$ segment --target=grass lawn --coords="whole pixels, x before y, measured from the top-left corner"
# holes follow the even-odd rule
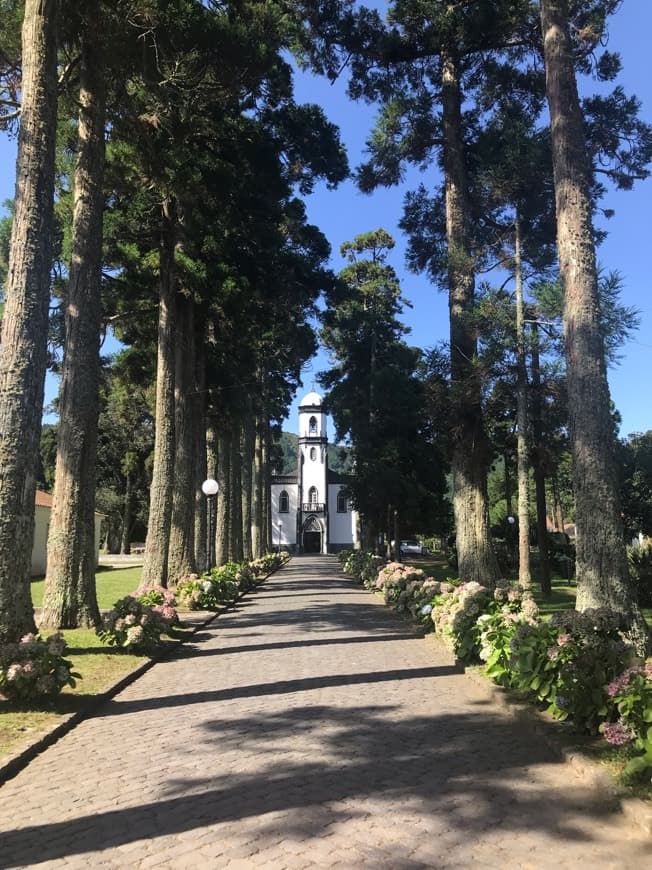
[[[110,609],[116,601],[134,591],[139,587],[142,570],[141,566],[125,568],[100,567],[96,574],[96,584],[99,609]],[[44,586],[44,578],[31,582],[32,600],[35,607],[42,606]]]

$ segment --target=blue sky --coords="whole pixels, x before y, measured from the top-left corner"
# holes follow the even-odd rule
[[[623,304],[638,307],[642,316],[641,328],[623,351],[623,360],[609,374],[612,397],[623,418],[621,434],[652,429],[652,407],[644,384],[645,372],[652,370],[652,302],[648,291],[650,280],[650,208],[652,204],[652,179],[647,179],[629,192],[613,192],[602,203],[617,212],[607,225],[609,235],[598,254],[601,263],[607,270],[616,269],[624,276]],[[397,241],[391,260],[402,281],[404,295],[412,302],[413,308],[406,311],[404,319],[412,331],[407,341],[417,346],[431,347],[448,336],[447,298],[430,285],[425,278],[408,273],[404,264],[405,245],[398,228],[404,194],[422,180],[427,184],[434,184],[434,177],[412,171],[400,187],[362,195],[350,180],[332,192],[320,187],[307,201],[309,219],[321,228],[332,245],[332,267],[338,271],[344,264],[339,255],[339,245],[356,235],[383,226]],[[652,2],[648,0],[625,0],[620,12],[611,19],[609,48],[621,52],[624,67],[619,80],[628,94],[636,93],[642,104],[641,117],[652,124],[652,84],[649,35],[652,31]],[[372,126],[375,110],[361,103],[350,103],[345,94],[345,80],[334,84],[302,73],[296,80],[297,101],[321,103],[329,118],[340,127],[352,168],[361,161],[367,136]],[[15,146],[0,133],[0,202],[13,196],[15,169]],[[303,377],[304,385],[291,409],[285,428],[296,432],[298,400],[310,389],[317,372],[328,366],[325,356],[321,355],[306,366]],[[47,391],[50,399],[56,386],[50,381]],[[589,94],[594,88],[589,82],[583,89]]]

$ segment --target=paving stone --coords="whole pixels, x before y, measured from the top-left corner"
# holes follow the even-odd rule
[[[313,867],[369,868],[394,870],[490,868],[532,870],[577,868],[635,870],[649,865],[650,843],[610,809],[520,721],[496,703],[489,690],[465,676],[432,637],[421,638],[376,598],[343,578],[333,557],[297,557],[234,610],[222,614],[168,660],[158,663],[0,788],[0,866],[63,868],[239,868],[254,870]]]

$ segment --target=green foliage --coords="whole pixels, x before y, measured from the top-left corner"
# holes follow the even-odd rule
[[[0,647],[0,697],[15,701],[34,701],[44,697],[55,697],[66,685],[74,687],[80,675],[72,672],[73,663],[63,657],[66,645],[62,634],[57,633],[43,639],[37,634],[28,634],[18,642]]]
[[[334,365],[318,379],[328,390],[327,401],[336,425],[336,438],[350,440],[353,467],[348,486],[353,502],[366,521],[378,529],[386,527],[389,506],[398,511],[403,526],[412,530],[431,530],[443,513],[442,504],[445,487],[441,446],[432,437],[424,401],[425,390],[420,375],[429,374],[418,353],[401,339],[406,330],[397,319],[404,303],[396,274],[386,261],[394,242],[386,231],[379,229],[357,236],[342,246],[342,253],[348,260],[331,295],[329,307],[322,314],[322,340],[330,354]]]
[[[554,614],[548,624],[543,623],[518,629],[513,641],[514,655],[512,685],[520,690],[533,693],[539,700],[547,703],[549,712],[559,720],[571,719],[578,730],[595,733],[599,724],[608,713],[606,686],[623,668],[632,652],[619,633],[618,620],[605,611],[589,610],[582,613],[567,611]]]
[[[627,548],[628,561],[630,570],[630,576],[639,604],[646,607],[652,606],[652,541],[648,539],[642,545],[632,546]]]
[[[180,578],[175,588],[179,604],[183,608],[191,610],[217,610],[223,605],[232,603],[237,599],[239,592],[238,584],[234,580],[224,579],[214,579],[206,574],[199,578],[196,574]]]
[[[652,533],[652,430],[644,433],[634,433],[618,443],[618,457],[621,470],[621,495],[624,523],[628,534],[631,538],[641,532],[648,535]]]

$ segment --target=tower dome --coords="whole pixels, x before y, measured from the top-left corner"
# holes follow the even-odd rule
[[[311,391],[304,397],[300,403],[299,407],[319,407],[323,405],[323,399],[316,391]]]

